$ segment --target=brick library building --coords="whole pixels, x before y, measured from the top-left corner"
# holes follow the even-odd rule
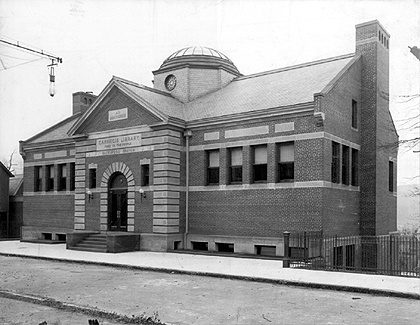
[[[218,50],[202,47],[190,47],[174,52],[154,72],[153,88],[114,76],[98,96],[88,92],[74,92],[72,116],[20,143],[20,151],[24,159],[23,240],[66,240],[69,249],[115,252],[135,250],[164,251],[179,249],[218,251],[252,254],[283,255],[283,232],[321,231],[325,234],[342,236],[359,235],[383,235],[396,230],[396,193],[397,147],[398,138],[389,109],[389,34],[377,20],[356,25],[355,53],[249,75],[242,75],[233,62]]]

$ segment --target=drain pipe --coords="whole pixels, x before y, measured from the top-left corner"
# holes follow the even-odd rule
[[[192,135],[192,131],[191,130],[187,130],[183,133],[186,139],[186,184],[185,189],[186,187],[185,196],[186,203],[185,208],[185,225],[184,242],[183,249],[187,249],[187,239],[189,231],[189,140]]]

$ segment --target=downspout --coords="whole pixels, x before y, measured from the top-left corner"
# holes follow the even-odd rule
[[[186,139],[186,180],[185,189],[186,187],[185,194],[185,225],[184,242],[183,249],[187,249],[187,239],[189,231],[189,139],[192,135],[192,131],[191,130],[187,130],[183,133]]]

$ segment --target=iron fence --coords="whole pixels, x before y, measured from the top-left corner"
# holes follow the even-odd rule
[[[319,232],[307,232],[296,234],[290,234],[286,232],[284,237],[285,257],[285,267],[327,270],[366,273],[413,277],[420,277],[420,238],[416,236],[388,235],[382,236],[351,236],[347,237],[331,236],[326,236]]]

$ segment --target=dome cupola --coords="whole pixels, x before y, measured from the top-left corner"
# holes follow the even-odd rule
[[[194,66],[211,67],[215,67],[222,68],[235,74],[240,75],[240,73],[232,61],[225,55],[219,51],[211,48],[198,46],[192,47],[187,47],[177,51],[172,54],[166,59],[164,61],[158,70],[169,69],[173,69],[174,67],[178,67],[186,65]]]
[[[188,102],[204,95],[218,90],[229,84],[235,77],[242,76],[232,61],[225,55],[219,51],[208,47],[194,46],[181,49],[173,53],[165,59],[159,69],[153,72],[154,76],[154,86],[155,88],[169,93],[182,102]]]

